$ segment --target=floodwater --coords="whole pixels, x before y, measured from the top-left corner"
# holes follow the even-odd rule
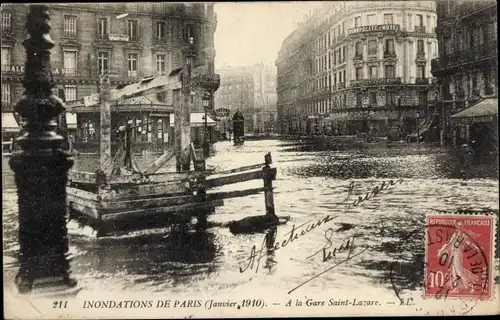
[[[89,227],[83,227],[72,221],[68,223],[70,243],[72,274],[88,292],[97,292],[102,289],[126,292],[158,292],[169,294],[186,292],[202,295],[213,293],[253,292],[260,289],[281,294],[290,291],[327,267],[329,262],[323,262],[322,248],[328,244],[328,238],[336,246],[350,240],[367,251],[300,287],[295,292],[315,295],[326,289],[355,290],[373,288],[391,289],[390,269],[393,262],[399,263],[392,280],[402,290],[415,290],[422,278],[422,264],[424,257],[423,232],[423,218],[426,213],[474,209],[498,212],[498,172],[491,166],[475,164],[467,169],[459,165],[444,151],[426,146],[407,148],[369,148],[365,150],[334,151],[322,145],[289,141],[268,140],[264,141],[248,141],[242,146],[234,146],[228,142],[216,143],[207,167],[222,170],[263,162],[265,153],[272,152],[273,164],[278,170],[275,186],[275,207],[278,215],[290,217],[288,223],[277,228],[274,240],[281,242],[289,237],[290,230],[330,217],[337,216],[276,251],[267,253],[253,268],[247,265],[254,244],[258,250],[272,234],[232,235],[227,226],[228,222],[249,216],[264,214],[264,198],[262,194],[235,199],[229,199],[209,217],[209,228],[204,231],[179,234],[167,228],[138,231],[123,235],[97,238]],[[5,269],[16,272],[17,236],[17,199],[11,174],[4,163],[3,178],[3,212]],[[346,198],[349,184],[354,183],[351,200],[392,179],[399,182],[359,205],[347,208],[341,203]],[[91,167],[97,163],[97,157],[82,157],[77,160],[76,167]],[[253,181],[222,188],[222,190],[261,186],[263,181]]]

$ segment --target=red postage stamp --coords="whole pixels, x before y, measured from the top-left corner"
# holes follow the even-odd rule
[[[461,215],[443,215],[438,214],[426,216],[426,249],[425,288],[424,292],[426,297],[445,298],[457,298],[488,299],[492,297],[493,283],[493,264],[495,220],[493,216],[459,214]]]

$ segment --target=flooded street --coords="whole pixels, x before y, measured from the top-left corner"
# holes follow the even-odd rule
[[[364,251],[346,263],[341,264],[297,289],[297,294],[319,294],[327,288],[342,288],[343,292],[367,287],[380,288],[389,292],[393,289],[390,278],[392,261],[398,264],[397,272],[393,273],[392,281],[402,290],[414,290],[422,278],[424,215],[429,212],[453,212],[457,210],[486,210],[498,212],[498,172],[477,165],[464,181],[460,167],[443,151],[422,146],[420,150],[403,148],[335,151],[319,146],[290,141],[269,140],[265,141],[247,141],[244,146],[235,147],[230,142],[217,142],[208,163],[209,168],[223,170],[263,162],[265,152],[271,152],[278,174],[275,183],[275,205],[278,216],[290,216],[288,223],[278,227],[275,241],[280,242],[289,238],[292,228],[331,219],[278,249],[265,254],[250,267],[253,245],[259,250],[266,239],[266,234],[242,235],[231,235],[226,223],[252,215],[259,215],[265,212],[263,194],[225,200],[225,206],[216,208],[216,213],[209,217],[210,226],[206,231],[178,234],[168,229],[143,230],[120,236],[97,238],[89,227],[81,227],[74,221],[69,222],[71,264],[73,275],[88,292],[96,292],[102,289],[126,292],[193,293],[229,293],[257,291],[262,287],[280,294],[288,292],[328,267],[331,262],[324,262],[323,248],[331,245],[330,251],[349,240]],[[12,177],[4,158],[3,179],[3,212],[5,268],[8,282],[16,270],[17,238],[17,197]],[[348,186],[353,183],[351,202],[383,183],[403,179],[356,206],[347,207],[342,203],[348,195]],[[77,167],[90,167],[99,160],[95,157],[82,157],[77,160]],[[262,181],[252,181],[222,189],[229,190],[244,186],[261,187]]]

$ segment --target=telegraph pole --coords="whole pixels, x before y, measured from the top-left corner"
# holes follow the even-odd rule
[[[68,248],[66,190],[67,174],[74,162],[69,153],[61,149],[64,138],[56,133],[56,117],[65,111],[64,103],[51,92],[54,85],[50,60],[50,51],[54,46],[49,34],[50,30],[48,9],[47,5],[30,5],[26,25],[28,36],[23,43],[26,53],[26,59],[23,85],[26,92],[14,108],[26,121],[24,133],[16,140],[22,150],[14,154],[9,161],[15,176],[18,198],[19,244],[20,248],[18,258],[20,266],[15,281],[19,292],[24,294],[29,293],[48,295],[66,295],[77,292],[77,282],[70,277],[70,266],[67,256]]]

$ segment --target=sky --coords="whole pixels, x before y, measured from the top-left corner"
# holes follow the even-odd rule
[[[311,9],[318,5],[318,2],[227,2],[223,3],[216,3],[214,7],[217,14],[217,27],[214,37],[216,54],[215,61],[215,67],[249,65],[261,62],[274,64],[283,41],[296,27],[296,23],[302,20],[303,16]]]

